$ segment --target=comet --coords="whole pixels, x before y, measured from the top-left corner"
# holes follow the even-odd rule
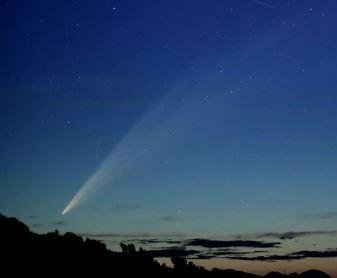
[[[218,99],[209,96],[210,85],[214,81],[210,79],[197,89],[192,88],[190,83],[183,83],[174,88],[151,110],[135,124],[119,142],[88,179],[84,183],[63,210],[62,213],[64,215],[76,208],[102,187],[106,185],[114,186],[124,177],[131,174],[134,167],[140,167],[145,164],[145,159],[162,159],[163,164],[167,165],[168,161],[157,155],[170,149],[175,149],[178,145],[183,146],[196,139],[191,137],[200,126],[209,126],[208,118],[221,115],[215,111],[222,111],[223,107]],[[160,160],[156,165],[160,165]],[[202,115],[208,115],[207,118]]]
[[[107,184],[114,185],[118,179],[127,173],[135,164],[140,162],[150,152],[154,153],[172,134],[172,125],[174,125],[177,110],[175,105],[172,101],[172,97],[166,97],[156,108],[146,114],[139,122],[135,124],[120,142],[116,145],[112,151],[96,170],[85,182],[63,210],[61,214],[65,215],[77,207],[95,193],[98,189]]]

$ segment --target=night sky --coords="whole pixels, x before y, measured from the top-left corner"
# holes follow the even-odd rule
[[[121,239],[160,238],[254,239],[281,242],[281,247],[266,252],[265,256],[306,250],[323,252],[337,249],[337,34],[337,2],[333,0],[317,0],[127,1],[1,1],[0,3],[0,212],[24,220],[34,231],[44,232],[56,229],[104,238],[112,249]],[[285,271],[306,269],[309,265],[332,273],[332,265],[336,263],[336,256],[271,263],[217,258],[197,261],[203,265],[242,269],[258,273],[277,268]],[[62,215],[64,209],[83,186],[90,188],[74,209]]]

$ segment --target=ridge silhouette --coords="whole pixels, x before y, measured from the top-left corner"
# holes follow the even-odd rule
[[[204,268],[187,261],[184,257],[178,256],[171,257],[173,267],[169,267],[164,264],[160,264],[153,258],[153,253],[145,251],[141,248],[137,251],[134,245],[121,243],[122,252],[115,252],[106,248],[105,244],[97,240],[85,239],[71,232],[67,232],[62,235],[56,230],[45,234],[38,234],[31,232],[27,225],[12,217],[6,217],[0,213],[0,231],[1,273],[2,277],[24,277],[32,275],[32,277],[65,276],[73,276],[77,277],[81,275],[97,277],[122,277],[126,276],[137,277],[176,277],[187,276],[202,277],[253,278],[261,277],[272,278],[283,278],[287,277],[298,278],[328,278],[329,276],[323,272],[318,270],[310,270],[300,274],[294,273],[287,275],[276,272],[271,272],[264,276],[261,276],[231,269],[223,270],[215,268],[211,270],[207,270]]]

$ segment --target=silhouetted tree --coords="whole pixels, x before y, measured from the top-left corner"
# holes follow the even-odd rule
[[[122,243],[120,243],[120,247],[121,247],[123,253],[133,254],[136,253],[136,249],[134,244],[127,244],[129,245]]]

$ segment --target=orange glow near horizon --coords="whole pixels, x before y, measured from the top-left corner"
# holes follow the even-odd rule
[[[300,273],[312,269],[317,269],[322,271],[328,274],[333,278],[337,278],[337,272],[336,268],[337,262],[337,258],[309,258],[301,260],[268,262],[254,261],[234,260],[222,258],[214,258],[210,259],[199,259],[189,260],[198,265],[204,267],[207,269],[217,268],[224,269],[234,269],[239,271],[243,271],[253,273],[260,275],[264,275],[272,271],[276,271],[282,273],[291,273],[295,272]],[[169,258],[158,259],[159,263],[164,263],[169,266],[172,266],[171,262]]]

